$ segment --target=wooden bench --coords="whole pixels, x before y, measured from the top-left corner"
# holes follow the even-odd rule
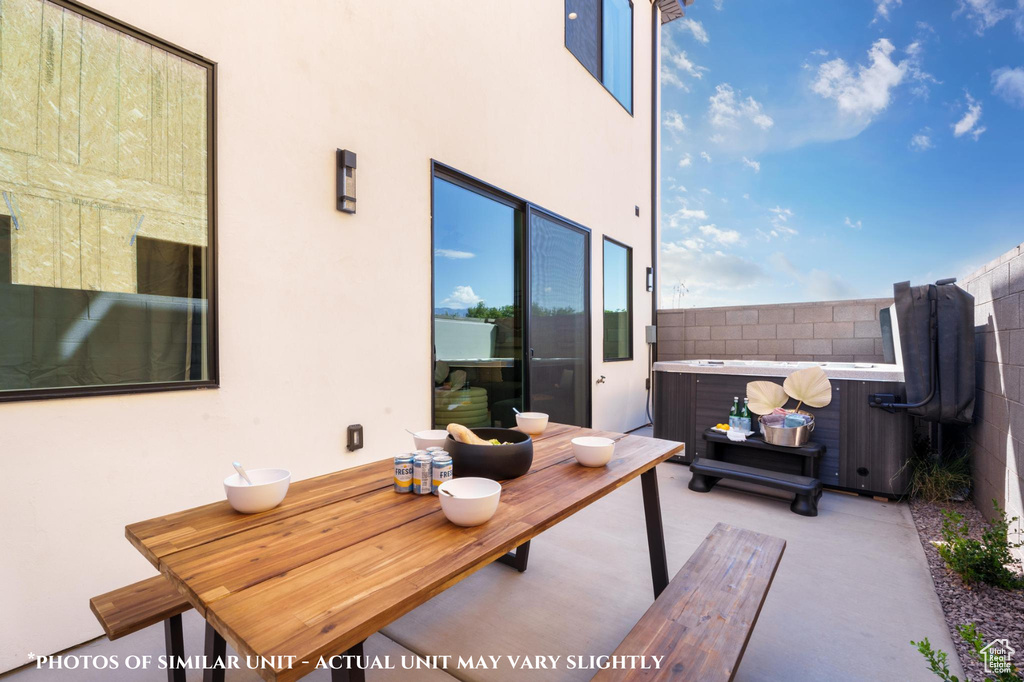
[[[115,640],[162,621],[164,626],[167,655],[184,658],[183,636],[181,614],[193,607],[162,574],[90,599],[90,607],[110,640]],[[185,669],[168,669],[168,681],[173,682],[185,682]]]
[[[688,486],[691,491],[707,493],[723,478],[761,485],[794,493],[795,497],[791,505],[791,510],[797,514],[814,517],[818,514],[817,504],[822,494],[822,485],[819,479],[800,475],[778,472],[740,464],[698,457],[690,464],[691,478]]]
[[[604,682],[615,680],[668,680],[714,682],[733,679],[786,546],[785,540],[718,523],[651,607],[616,649],[613,656],[665,656],[658,669],[604,669],[592,679]]]

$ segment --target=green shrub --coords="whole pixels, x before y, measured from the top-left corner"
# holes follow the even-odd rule
[[[1009,540],[1009,527],[1018,521],[1018,516],[1009,520],[997,502],[993,500],[997,517],[989,522],[980,541],[969,536],[970,529],[962,514],[949,510],[943,510],[944,519],[942,529],[943,543],[937,545],[937,550],[949,568],[958,574],[966,584],[982,582],[1006,589],[1014,589],[1022,586],[1022,579],[1008,567],[1017,563],[1011,550],[1024,546],[1024,542],[1013,542]]]
[[[957,676],[951,674],[948,664],[948,656],[946,652],[941,650],[932,650],[928,637],[918,642],[910,641],[911,645],[915,646],[928,662],[930,670],[936,675],[946,682],[961,682]],[[986,662],[982,655],[985,644],[981,634],[973,623],[962,625],[957,628],[959,634],[970,646],[970,656],[982,664]],[[1009,671],[996,673],[994,678],[986,676],[984,682],[1020,682],[1019,672],[1016,666],[997,655],[989,653],[987,661],[988,666],[1001,668],[1008,664]],[[969,678],[964,682],[970,682]]]

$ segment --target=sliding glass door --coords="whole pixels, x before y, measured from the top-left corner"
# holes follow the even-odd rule
[[[434,425],[441,429],[454,422],[471,427],[515,425],[514,409],[523,410],[523,210],[452,178],[433,178],[433,247]]]
[[[589,232],[527,203],[445,169],[437,168],[433,180],[433,363],[432,412],[435,429],[455,422],[471,427],[515,426],[515,410],[547,411],[552,421],[590,426],[590,381]]]
[[[528,360],[530,409],[548,413],[552,422],[589,426],[590,370],[589,232],[532,207],[529,212],[530,293],[529,346]]]

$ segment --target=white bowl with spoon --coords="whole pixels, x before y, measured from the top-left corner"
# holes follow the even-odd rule
[[[238,462],[232,463],[238,473],[231,475],[224,480],[224,486],[227,499],[231,507],[240,513],[251,514],[266,511],[274,508],[282,502],[290,485],[290,471],[282,469],[255,469],[246,471]]]
[[[441,484],[437,491],[442,510],[447,519],[456,525],[466,527],[478,526],[490,520],[496,512],[500,500],[501,486],[498,482],[486,478],[464,477],[449,480]]]
[[[448,434],[447,430],[439,429],[432,430],[423,430],[414,432],[410,430],[408,431],[413,437],[416,450],[425,450],[431,447],[444,447]]]
[[[543,434],[548,424],[549,414],[538,412],[520,412],[516,411],[516,420],[518,428],[522,431],[532,436],[537,436]]]

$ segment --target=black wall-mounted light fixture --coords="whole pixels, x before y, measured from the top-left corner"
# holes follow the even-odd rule
[[[356,213],[356,153],[347,150],[337,149],[337,210],[352,214]]]
[[[646,289],[648,292],[652,292],[654,288],[654,272],[652,267],[646,267]]]

